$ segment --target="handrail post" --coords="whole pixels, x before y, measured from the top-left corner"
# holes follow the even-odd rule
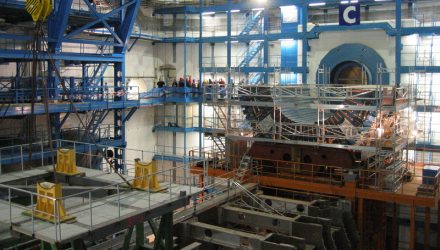
[[[121,201],[120,196],[120,191],[119,184],[117,184],[117,188],[118,200],[118,218],[119,220],[121,216],[121,212],[120,199]]]
[[[8,188],[8,192],[9,208],[9,212],[10,222],[10,226],[12,226],[12,210],[11,195],[11,188]]]
[[[90,190],[89,195],[89,202],[90,218],[90,229],[88,230],[92,231],[93,227],[92,212],[92,195]]]
[[[32,230],[32,235],[33,237],[35,233],[35,229],[34,225],[35,227],[34,218],[34,206],[33,195],[31,192],[30,196],[31,200],[31,214]]]
[[[56,207],[56,201],[58,200],[54,199],[53,210],[54,211],[53,218],[55,233],[55,237],[58,242],[58,237],[57,222],[56,217],[57,213],[55,212],[57,212]]]
[[[24,170],[24,166],[23,151],[23,147],[21,144],[20,149],[21,163],[21,168],[23,172]]]

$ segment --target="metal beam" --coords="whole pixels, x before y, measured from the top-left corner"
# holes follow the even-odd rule
[[[128,6],[127,7],[121,24],[118,28],[117,34],[121,39],[124,46],[122,50],[119,52],[123,53],[127,50],[130,36],[131,35],[134,24],[139,8],[141,0],[132,0]]]
[[[416,207],[413,203],[410,208],[410,230],[409,235],[410,233],[409,242],[409,250],[413,250],[416,249],[416,225],[415,227],[416,221]]]
[[[156,231],[154,245],[154,250],[159,249],[165,250],[172,249],[174,248],[173,235],[173,214],[174,213],[170,212],[162,215],[159,227]]]
[[[41,52],[37,54],[38,60],[47,60],[51,59],[56,60],[79,61],[88,62],[120,62],[124,60],[124,55],[118,54],[99,54],[101,55],[82,53],[78,53],[62,52],[54,54],[49,55],[45,52]],[[0,58],[7,59],[15,59],[19,61],[32,61],[32,52],[28,50],[10,50],[0,49]]]
[[[55,52],[61,49],[62,41],[69,17],[69,13],[71,9],[72,3],[73,0],[55,0],[54,3],[54,10],[48,20],[48,26],[49,46],[54,49]]]
[[[188,222],[190,237],[194,239],[212,244],[223,246],[235,249],[241,249],[245,248],[256,249],[305,249],[306,244],[304,239],[300,238],[275,234],[268,234],[264,236],[252,233],[245,232],[222,227],[199,222]]]
[[[428,250],[430,249],[430,245],[431,227],[431,214],[430,207],[425,207],[425,211],[424,230],[424,250]]]
[[[304,238],[306,243],[317,247],[321,249],[325,249],[324,239],[325,237],[324,232],[329,233],[330,231],[331,220],[330,219],[302,216],[288,217],[240,208],[225,205],[220,208],[221,210],[221,224],[225,224],[229,223],[249,226],[252,228],[258,228],[263,230],[267,230],[283,234],[300,238]]]
[[[135,107],[131,108],[129,112],[125,117],[124,121],[123,121],[124,123],[128,121],[129,121],[129,120],[138,109],[138,107]]]

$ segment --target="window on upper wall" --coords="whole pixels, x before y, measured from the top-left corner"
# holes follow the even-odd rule
[[[296,6],[283,6],[279,8],[281,8],[282,18],[282,22],[285,23],[297,23],[298,21],[298,11]]]

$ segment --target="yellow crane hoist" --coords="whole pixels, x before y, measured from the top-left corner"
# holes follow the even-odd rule
[[[53,7],[52,2],[52,0],[26,0],[25,7],[26,11],[31,15],[34,22],[41,21],[45,21],[47,17],[50,13],[51,12]]]

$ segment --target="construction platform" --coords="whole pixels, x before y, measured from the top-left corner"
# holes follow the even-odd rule
[[[0,190],[5,194],[0,202],[0,227],[9,226],[12,231],[27,235],[51,244],[62,244],[77,239],[99,239],[135,225],[141,222],[158,217],[164,214],[189,205],[191,197],[196,197],[203,189],[190,185],[176,184],[168,182],[159,182],[164,190],[157,192],[142,191],[131,189],[116,173],[108,173],[92,169],[78,167],[78,171],[84,174],[77,176],[70,176],[63,179],[63,174],[57,174],[59,180],[75,183],[76,187],[66,185],[66,192],[70,194],[59,200],[64,204],[66,212],[69,216],[75,217],[75,220],[65,223],[60,223],[58,219],[54,223],[37,219],[31,212],[35,210],[34,201],[38,194],[33,191],[34,185],[15,186],[11,184],[29,183],[53,176],[52,166],[46,166],[33,169],[0,175]],[[21,205],[14,201],[17,196],[30,198],[31,205]],[[123,174],[124,178],[130,182],[134,177]],[[72,194],[71,188],[75,189]]]

